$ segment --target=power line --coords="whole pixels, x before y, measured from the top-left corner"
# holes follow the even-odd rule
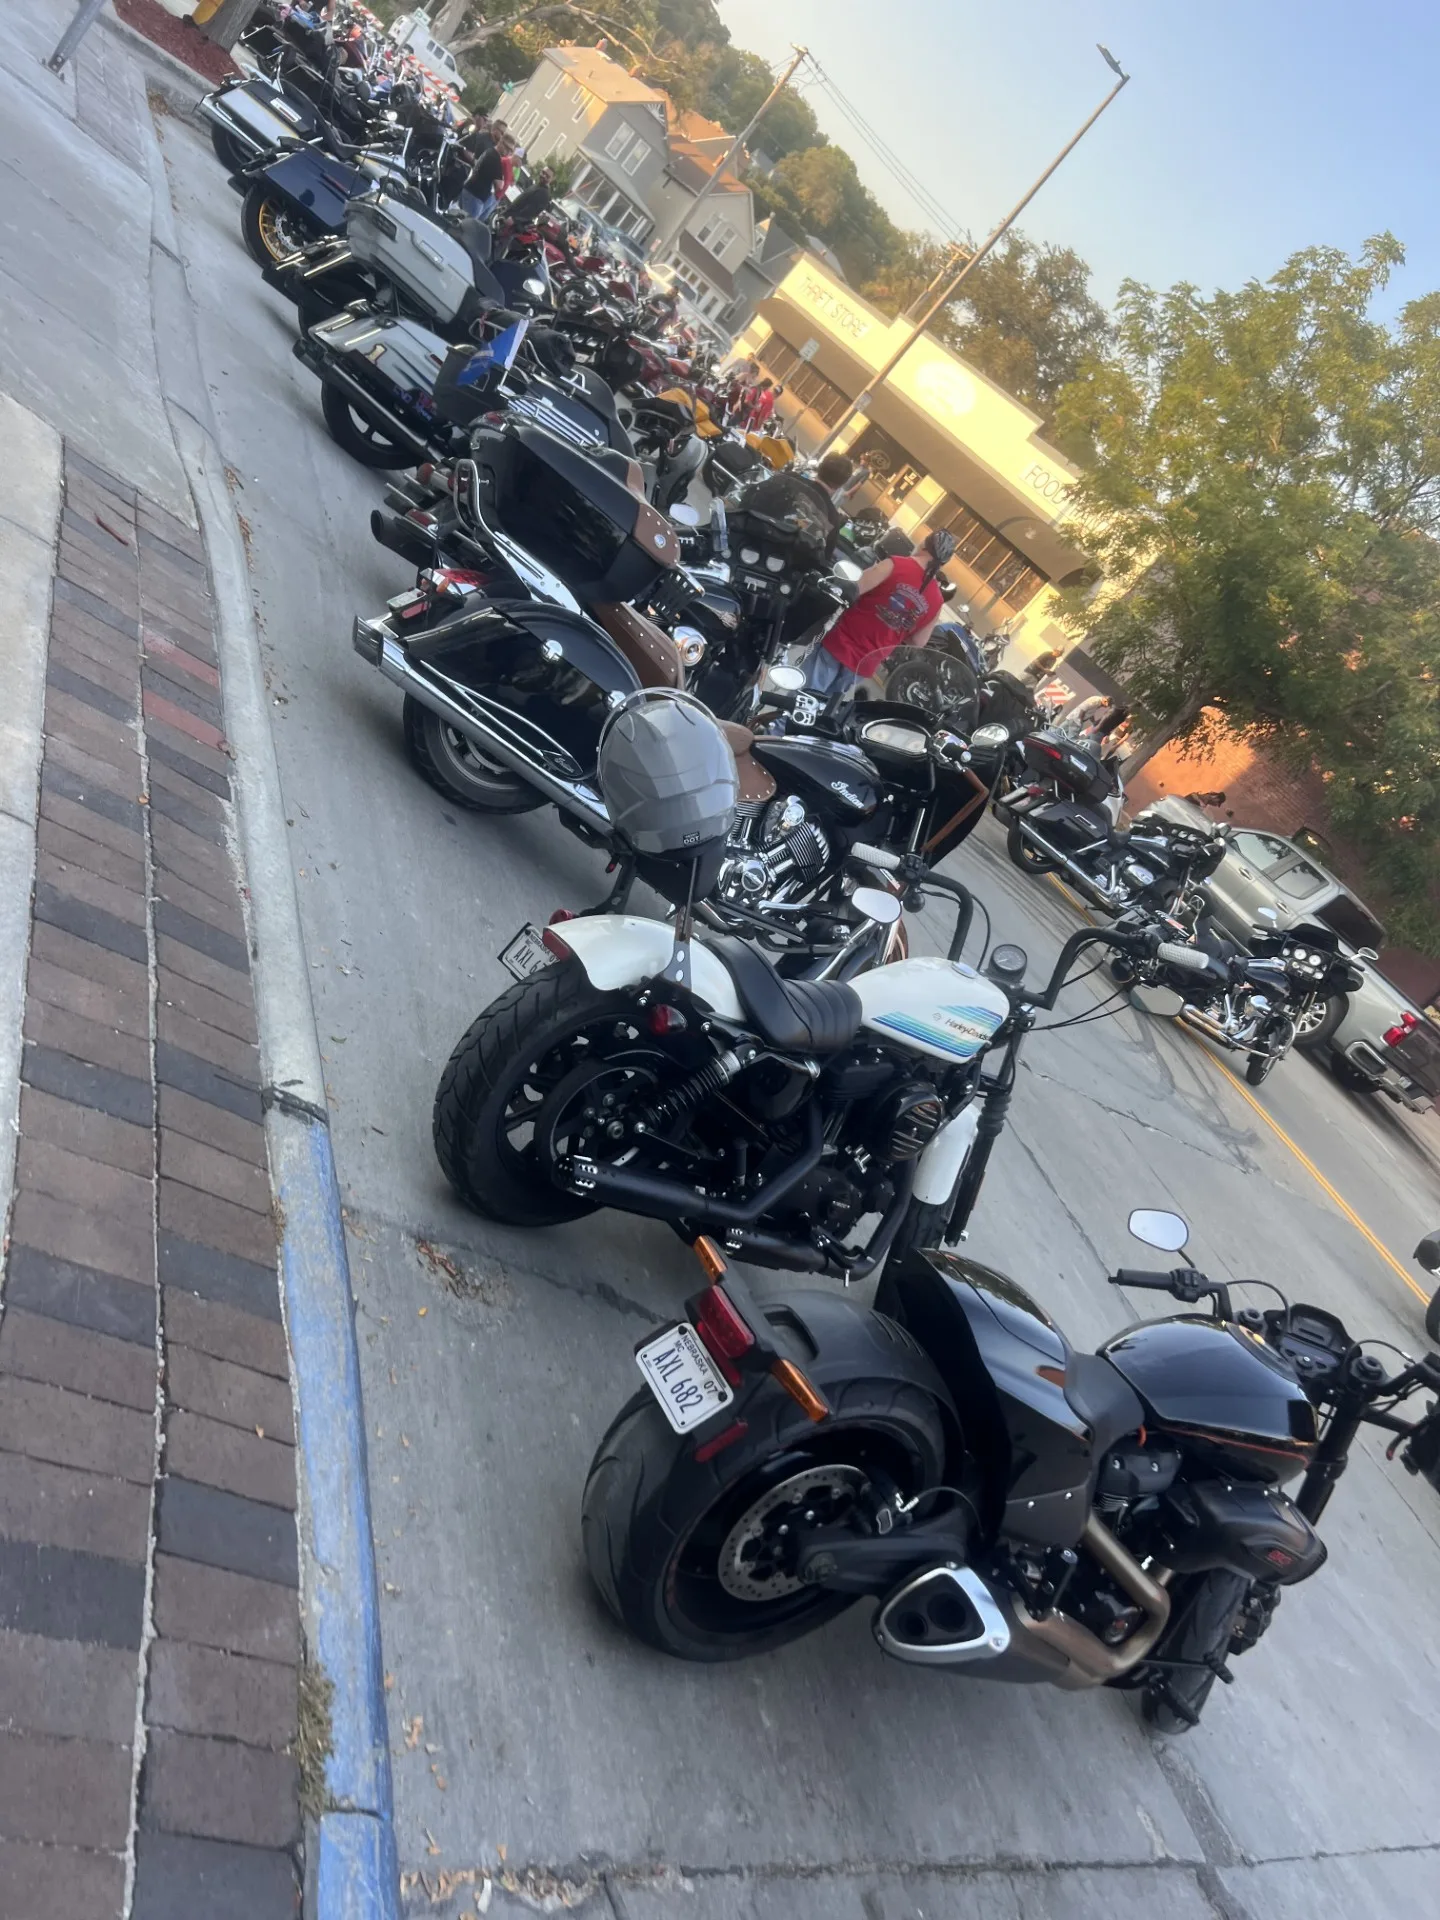
[[[936,224],[946,238],[957,241],[966,230],[918,175],[907,165],[870,123],[860,109],[846,96],[829,75],[814,63],[819,81],[827,96],[855,132],[906,193]]]

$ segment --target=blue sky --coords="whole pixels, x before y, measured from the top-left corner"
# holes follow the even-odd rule
[[[1369,233],[1389,228],[1407,246],[1407,265],[1392,283],[1389,307],[1440,286],[1440,11],[1431,0],[1371,0],[1369,7],[1321,0],[1041,0],[998,7],[986,0],[716,0],[735,42],[778,61],[798,39],[961,224],[981,236],[1014,202],[1112,84],[1094,43],[1108,44],[1132,75],[1132,82],[1027,211],[1020,224],[1035,238],[1075,246],[1093,267],[1097,293],[1108,302],[1127,275],[1162,286],[1186,278],[1207,289],[1270,274],[1292,250],[1322,242],[1354,251]],[[867,185],[903,224],[929,224],[818,89],[806,93],[827,132],[850,150]]]

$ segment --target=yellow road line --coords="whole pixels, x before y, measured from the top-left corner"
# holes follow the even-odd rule
[[[1247,1086],[1224,1063],[1202,1046],[1202,1050],[1242,1097],[1318,1184],[1357,1230],[1418,1299],[1428,1304],[1431,1294],[1419,1285],[1372,1231],[1295,1141],[1255,1097]]]
[[[1298,1144],[1255,1097],[1247,1085],[1240,1079],[1189,1029],[1181,1025],[1178,1030],[1205,1055],[1277,1137],[1417,1299],[1428,1305],[1432,1294],[1417,1282],[1354,1210]],[[1092,919],[1083,902],[1053,874],[1047,876],[1058,891],[1088,919]]]

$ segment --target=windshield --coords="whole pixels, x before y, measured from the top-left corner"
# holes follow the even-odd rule
[[[1385,931],[1381,923],[1352,895],[1343,893],[1316,909],[1315,917],[1330,927],[1352,948],[1369,947],[1379,950],[1385,943]]]

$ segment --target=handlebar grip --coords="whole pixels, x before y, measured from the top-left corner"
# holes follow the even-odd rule
[[[1209,957],[1195,948],[1172,942],[1161,942],[1156,949],[1156,957],[1163,962],[1178,969],[1201,973],[1209,969]]]
[[[1162,1271],[1120,1268],[1113,1276],[1110,1283],[1129,1288],[1156,1290],[1170,1292],[1174,1275],[1168,1271]]]
[[[857,842],[850,849],[850,858],[884,871],[898,871],[902,864],[901,858],[892,852],[863,843]]]

